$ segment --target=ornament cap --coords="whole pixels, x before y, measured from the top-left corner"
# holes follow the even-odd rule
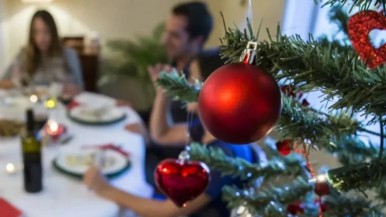
[[[186,150],[182,151],[179,155],[178,159],[180,160],[178,161],[185,162],[190,160],[190,156],[188,150]]]
[[[255,42],[249,41],[247,45],[240,58],[240,61],[246,64],[253,64],[255,61],[257,50],[257,44],[259,43]]]

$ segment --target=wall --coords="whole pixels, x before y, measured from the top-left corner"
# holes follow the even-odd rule
[[[42,5],[36,4],[25,4],[20,0],[0,0],[3,4],[0,10],[0,21],[3,33],[0,30],[0,53],[4,56],[0,65],[1,73],[17,53],[26,40],[27,36],[29,21],[34,11],[40,8],[44,8],[52,12],[58,25],[61,35],[89,35],[96,31],[103,42],[116,38],[133,38],[137,35],[150,33],[154,26],[165,20],[172,6],[179,2],[183,2],[183,0],[55,0],[51,3]],[[220,10],[224,13],[228,26],[235,24],[245,23],[245,17],[248,5],[247,4],[241,5],[242,0],[202,0],[207,3],[213,14],[215,22],[215,28],[213,33],[208,42],[208,46],[214,46],[219,45],[219,38],[223,36],[224,32],[222,19],[220,15]],[[261,18],[264,18],[264,27],[269,27],[275,29],[281,18],[285,0],[265,1],[252,0],[255,19],[255,26],[257,26]]]
[[[259,25],[262,20],[262,26],[260,35],[259,39],[267,39],[268,35],[267,34],[266,28],[270,29],[271,33],[276,34],[276,29],[281,20],[284,13],[285,4],[285,0],[251,0],[252,6],[253,26],[255,31],[257,31]],[[222,11],[224,15],[226,23],[228,27],[234,27],[234,23],[241,28],[246,28],[246,18],[248,15],[248,6],[249,8],[248,0],[244,0],[245,4],[242,6],[240,6],[240,0],[221,0],[222,4]],[[222,27],[220,32],[216,32],[216,34],[222,36],[223,34]]]
[[[42,5],[34,4],[25,4],[18,0],[3,0],[5,11],[2,21],[4,28],[6,45],[5,50],[7,63],[17,53],[21,46],[25,43],[27,36],[29,21],[32,15],[37,9],[42,8],[49,10],[53,15],[56,21],[61,35],[79,35],[92,34],[94,31],[98,33],[103,42],[109,39],[116,38],[132,38],[139,34],[148,34],[154,26],[163,21],[168,13],[170,6],[179,1],[175,0],[152,1],[150,0],[56,0],[51,3]],[[150,3],[152,7],[149,7]]]

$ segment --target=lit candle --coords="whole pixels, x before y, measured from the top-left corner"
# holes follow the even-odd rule
[[[53,137],[57,137],[59,136],[65,131],[65,127],[61,124],[60,124],[53,120],[49,120],[46,125],[45,130],[46,134],[47,134]]]

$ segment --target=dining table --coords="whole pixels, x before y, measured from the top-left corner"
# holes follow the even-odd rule
[[[24,217],[102,217],[131,216],[133,212],[99,196],[84,185],[81,179],[72,177],[56,169],[53,165],[53,161],[61,151],[71,149],[78,149],[82,146],[104,144],[116,144],[129,155],[130,168],[108,181],[113,185],[125,191],[138,196],[148,198],[152,195],[153,189],[145,180],[145,142],[143,136],[126,130],[124,126],[142,122],[139,116],[130,106],[122,106],[118,108],[125,112],[125,119],[117,122],[104,125],[89,125],[73,121],[68,115],[68,109],[62,104],[58,103],[55,108],[49,112],[50,119],[54,118],[57,122],[66,126],[67,134],[71,135],[70,140],[63,144],[51,144],[42,147],[43,181],[43,190],[38,193],[27,193],[23,187],[23,179],[21,143],[20,136],[9,138],[0,138],[0,197],[7,201],[22,212]],[[19,96],[18,100],[14,99],[14,103],[0,104],[0,119],[9,117],[22,118],[26,108],[32,104],[24,96]],[[85,92],[76,96],[74,100],[78,103],[116,106],[116,99],[99,94]],[[16,169],[11,174],[7,169],[11,164]]]

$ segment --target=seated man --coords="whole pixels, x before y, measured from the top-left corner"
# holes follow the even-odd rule
[[[189,78],[189,67],[191,62],[202,50],[211,32],[213,23],[211,15],[204,3],[198,2],[190,2],[180,4],[173,8],[171,14],[167,20],[164,39],[163,43],[171,66],[158,65],[149,67],[149,73],[158,74],[165,67],[169,68],[173,67],[182,72]],[[159,128],[158,123],[163,118],[167,118],[170,123],[179,123],[186,124],[187,118],[187,113],[182,103],[174,101],[169,103],[169,98],[166,103],[162,97],[157,96],[154,102],[149,124],[149,128],[151,140],[150,145],[146,150],[146,180],[154,186],[153,172],[157,164],[162,160],[168,158],[176,158],[183,149],[186,144],[186,138],[179,140],[173,139],[173,135],[165,134],[164,128]],[[160,108],[168,110],[165,114]],[[163,108],[162,104],[167,103],[167,107]],[[186,133],[182,134],[186,137]]]
[[[225,217],[230,215],[230,211],[227,209],[226,205],[221,199],[221,190],[224,185],[233,185],[241,187],[242,183],[241,181],[230,176],[223,176],[217,171],[211,168],[209,185],[205,192],[195,199],[189,202],[187,206],[182,208],[178,207],[169,199],[161,200],[147,199],[141,198],[120,190],[110,185],[104,177],[100,173],[95,167],[88,171],[84,177],[84,182],[91,189],[95,190],[100,196],[113,201],[132,210],[141,216],[148,217],[156,216],[160,217],[179,216],[187,215],[191,216],[204,217],[208,216],[215,217]],[[187,107],[187,111],[192,114],[192,122],[181,124],[169,124],[166,118],[159,118],[155,124],[171,138],[175,141],[186,143],[190,140],[187,135],[189,131],[191,139],[208,146],[221,148],[227,154],[233,157],[237,157],[242,158],[248,161],[257,161],[253,149],[248,145],[237,145],[231,144],[218,140],[211,135],[201,124],[197,114],[197,103],[189,103]],[[161,87],[157,87],[157,96],[156,105],[158,108],[158,115],[162,117],[166,116],[168,104],[168,98]],[[215,62],[210,57],[192,62],[191,67],[191,78],[204,76],[210,73],[200,73],[201,65],[209,58],[213,64]],[[151,75],[154,81],[158,78],[158,72]]]

